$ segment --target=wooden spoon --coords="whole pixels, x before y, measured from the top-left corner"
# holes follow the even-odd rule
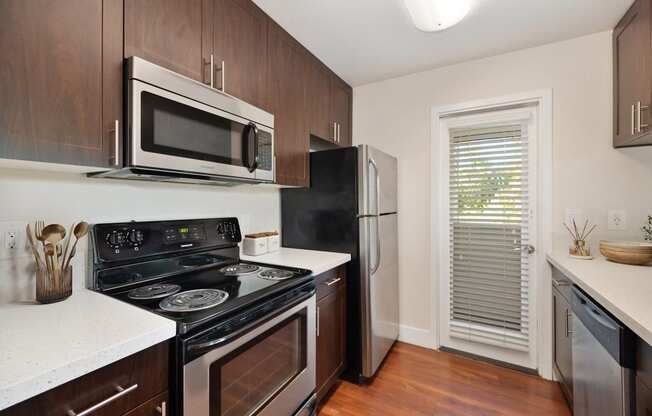
[[[59,267],[57,248],[58,244],[65,238],[66,232],[65,227],[59,224],[50,224],[43,229],[43,238],[52,245],[53,255],[54,264],[55,278],[58,278],[57,273],[58,275]]]
[[[89,224],[84,221],[80,221],[74,228],[73,233],[76,239],[68,256],[64,259],[63,270],[65,271],[69,266],[71,260],[76,252],[76,247],[79,240],[85,236],[88,232],[89,228]]]

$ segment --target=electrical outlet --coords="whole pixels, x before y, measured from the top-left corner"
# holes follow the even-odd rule
[[[0,222],[0,260],[5,260],[30,256],[30,251],[25,230],[27,222]]]
[[[626,230],[627,226],[627,222],[626,213],[624,210],[608,210],[608,230],[614,230],[612,231],[621,230]]]
[[[11,250],[13,250],[17,248],[17,233],[15,230],[11,230],[6,232],[5,237],[5,248]]]

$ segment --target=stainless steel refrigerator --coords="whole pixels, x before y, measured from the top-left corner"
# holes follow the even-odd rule
[[[347,295],[347,378],[356,382],[361,382],[373,376],[398,336],[397,164],[396,158],[370,146],[362,146],[314,152],[310,156],[311,188],[295,189],[285,189],[281,190],[282,240],[283,246],[288,247],[351,253],[352,259],[348,266]]]

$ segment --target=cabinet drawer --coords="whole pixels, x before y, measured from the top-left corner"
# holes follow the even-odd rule
[[[92,416],[113,416],[122,415],[144,403],[160,393],[168,390],[168,373],[169,351],[168,342],[164,342],[148,349],[137,353],[39,395],[24,402],[18,404],[0,413],[1,416],[59,416],[66,415],[70,410],[79,413],[107,399],[115,398],[104,406],[92,412]],[[124,390],[119,393],[118,386]]]
[[[556,268],[552,266],[552,281],[553,287],[557,289],[562,296],[570,303],[572,298],[571,294],[572,288],[572,281]]]
[[[335,292],[339,288],[344,286],[346,282],[346,270],[344,265],[338,267],[325,272],[317,276],[315,280],[317,295],[317,300],[319,300],[330,294]]]

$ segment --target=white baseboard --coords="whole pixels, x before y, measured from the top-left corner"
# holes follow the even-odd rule
[[[419,328],[403,325],[399,325],[399,341],[431,349],[435,349],[435,339],[434,335],[430,330]]]

